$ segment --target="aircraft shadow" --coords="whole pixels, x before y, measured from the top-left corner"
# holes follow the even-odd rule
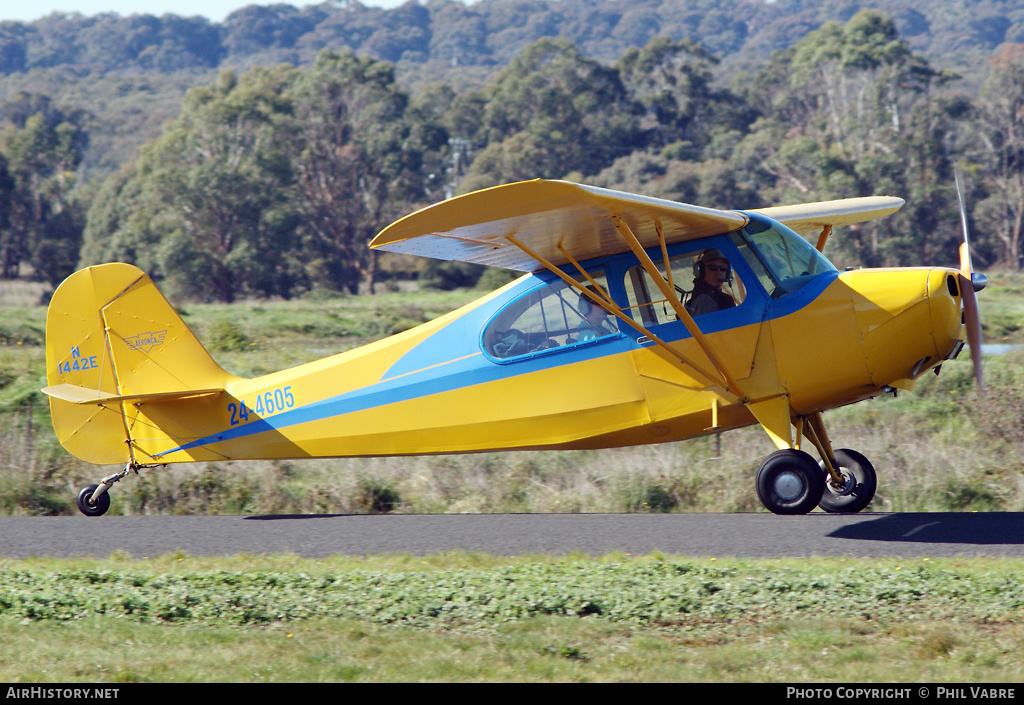
[[[912,513],[883,515],[876,519],[844,526],[828,534],[830,538],[896,542],[986,545],[1024,545],[1024,514],[999,512],[973,513],[952,513]]]
[[[351,514],[274,514],[270,515],[253,515],[243,517],[243,520],[263,521],[282,520],[305,519],[326,519],[344,517],[371,516],[373,515]]]

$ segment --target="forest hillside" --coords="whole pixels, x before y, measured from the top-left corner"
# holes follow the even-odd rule
[[[944,262],[954,257],[958,226],[951,176],[957,164],[967,175],[978,262],[984,266],[1020,270],[1024,203],[1024,6],[1008,0],[740,0],[483,0],[468,5],[452,0],[411,1],[390,11],[350,2],[242,7],[219,24],[198,17],[53,14],[32,23],[0,22],[0,278],[30,276],[54,285],[78,266],[111,259],[133,261],[159,277],[174,296],[221,301],[263,296],[291,297],[316,289],[358,291],[402,276],[445,288],[473,282],[479,269],[375,258],[364,245],[381,227],[415,208],[467,190],[525,178],[565,178],[716,207],[733,208],[883,193],[908,199],[900,215],[835,239],[833,259],[847,266]]]

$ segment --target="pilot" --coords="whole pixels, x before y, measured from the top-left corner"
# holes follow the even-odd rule
[[[732,281],[731,265],[722,252],[714,247],[703,251],[694,265],[694,287],[686,306],[687,311],[694,316],[735,307],[737,302],[730,294],[723,290],[723,286]]]
[[[584,294],[580,294],[579,311],[584,317],[577,329],[577,342],[591,340],[618,332],[616,328],[609,319],[609,314],[604,308],[594,303]],[[606,298],[606,294],[592,286],[587,286],[586,289],[601,298]]]

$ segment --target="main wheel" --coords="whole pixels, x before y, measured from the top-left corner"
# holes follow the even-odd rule
[[[758,497],[767,509],[776,514],[787,515],[807,514],[822,500],[825,489],[825,475],[815,461],[805,452],[793,449],[782,449],[768,456],[757,471],[756,486]]]
[[[79,493],[77,499],[77,506],[82,513],[87,516],[101,516],[109,509],[110,503],[110,498],[108,493],[103,493],[95,502],[90,500],[93,494],[99,486],[95,484],[84,487]]]
[[[875,470],[869,461],[861,454],[848,449],[839,449],[834,452],[844,483],[842,488],[835,489],[826,473],[826,487],[819,505],[824,511],[832,513],[854,513],[863,510],[872,500],[875,494],[877,484]],[[824,462],[819,465],[824,471]]]

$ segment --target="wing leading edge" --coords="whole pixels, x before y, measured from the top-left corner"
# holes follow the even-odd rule
[[[872,196],[765,208],[752,210],[782,223],[799,234],[804,236],[821,231],[827,227],[836,227],[855,224],[891,215],[901,208],[905,202],[902,198],[885,196]]]
[[[658,229],[662,229],[666,244],[726,233],[745,225],[749,219],[740,212],[717,210],[562,181],[536,180],[503,185],[466,194],[417,211],[386,228],[371,243],[371,247],[386,251],[420,255],[445,260],[462,261],[527,272],[542,270],[545,266],[510,240],[509,235],[554,266],[628,251],[630,247],[622,238],[614,221],[615,217],[625,222],[645,248],[659,245]]]
[[[377,234],[370,247],[384,251],[419,255],[444,260],[468,262],[527,272],[625,252],[632,248],[621,236],[616,219],[627,225],[643,248],[665,245],[731,232],[747,224],[749,218],[742,212],[713,209],[569,182],[537,179],[480,190],[429,206],[400,219]],[[828,228],[862,222],[890,215],[903,206],[903,199],[892,197],[863,197],[752,210],[780,221],[803,236]]]

